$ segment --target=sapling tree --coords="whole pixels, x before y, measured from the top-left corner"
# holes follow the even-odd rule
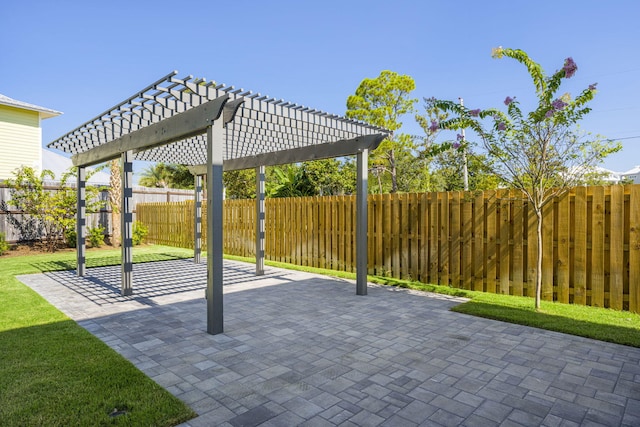
[[[452,101],[442,100],[431,100],[434,106],[452,114],[452,118],[438,123],[432,122],[430,127],[455,130],[469,128],[475,131],[488,155],[493,173],[513,188],[521,190],[535,213],[537,221],[537,258],[535,308],[539,311],[542,285],[542,241],[543,209],[545,205],[583,181],[584,176],[588,174],[608,155],[619,150],[621,144],[592,137],[579,131],[577,124],[591,109],[586,105],[593,99],[596,92],[596,84],[591,84],[574,98],[568,93],[557,96],[563,81],[572,77],[577,72],[577,65],[571,57],[566,59],[562,68],[548,77],[540,65],[532,60],[523,50],[498,47],[491,52],[494,58],[510,57],[526,67],[534,85],[537,101],[534,110],[524,113],[515,97],[507,96],[504,100],[506,112],[498,108],[480,109],[470,109]],[[442,144],[438,149],[464,148],[459,140]]]

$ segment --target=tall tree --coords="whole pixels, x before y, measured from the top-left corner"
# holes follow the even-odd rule
[[[435,106],[456,116],[439,124],[440,128],[449,129],[471,128],[478,135],[490,159],[493,172],[505,182],[522,191],[532,207],[537,219],[537,259],[535,308],[539,311],[542,285],[543,210],[544,206],[576,184],[608,155],[620,149],[620,144],[593,138],[578,131],[577,124],[591,110],[586,104],[592,100],[596,92],[596,84],[592,84],[574,98],[568,93],[556,96],[564,79],[571,78],[578,69],[572,57],[565,59],[563,67],[548,78],[540,65],[532,60],[523,50],[499,48],[492,51],[493,58],[510,57],[525,66],[533,82],[537,99],[535,109],[524,115],[518,101],[508,95],[505,99],[506,113],[494,108],[483,110],[465,108],[452,101],[432,101]],[[453,144],[444,144],[442,148],[450,148]]]
[[[434,158],[434,146],[436,146],[436,139],[440,133],[440,128],[434,124],[448,119],[448,113],[438,108],[432,103],[433,99],[423,98],[424,102],[424,113],[415,115],[415,120],[423,130],[423,136],[420,138],[416,138],[415,149],[416,154],[415,160],[411,162],[411,167],[408,171],[408,175],[415,174],[418,178],[410,191],[441,191],[440,180],[437,174],[434,174],[431,170]]]
[[[388,129],[395,132],[402,127],[401,116],[414,112],[414,106],[417,100],[409,97],[410,93],[415,89],[415,82],[413,78],[407,75],[401,75],[393,71],[383,70],[377,78],[366,78],[361,82],[354,95],[350,95],[347,100],[347,109],[346,116]],[[398,192],[398,152],[410,152],[413,148],[413,140],[408,134],[395,134],[383,141],[380,145],[372,154],[371,159],[373,166],[379,173],[385,172],[391,175],[391,192]]]
[[[459,191],[464,190],[463,173],[463,165],[461,161],[461,153],[457,150],[451,149],[439,153],[434,156],[432,165],[436,191]],[[468,163],[469,185],[469,190],[474,191],[480,191],[498,188],[502,183],[500,179],[493,172],[486,155],[472,153],[468,152],[467,159]]]

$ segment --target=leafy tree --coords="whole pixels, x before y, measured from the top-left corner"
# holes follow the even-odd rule
[[[23,166],[14,172],[15,178],[6,181],[10,191],[10,200],[4,204],[2,208],[8,215],[10,224],[18,229],[20,241],[32,243],[45,238],[49,250],[55,250],[60,240],[65,239],[69,231],[75,229],[77,195],[75,189],[67,184],[68,180],[76,175],[76,168],[72,168],[61,176],[58,190],[46,188],[47,178],[54,181],[55,175],[49,170],[44,170],[38,174],[34,168]],[[99,189],[90,185],[86,187],[86,213],[95,212],[103,205],[98,196]],[[20,218],[8,209],[11,205],[22,214]],[[87,173],[87,179],[96,171]]]
[[[177,164],[169,164],[170,170],[170,177],[169,182],[171,188],[182,189],[194,189],[194,177],[193,175],[186,166]]]
[[[223,181],[226,193],[226,197],[230,199],[250,199],[256,197],[256,176],[255,169],[247,169],[243,170],[224,171],[223,175]]]
[[[434,156],[432,165],[435,184],[434,184],[436,191],[459,191],[464,190],[463,173],[463,165],[461,161],[461,153],[457,150],[451,149],[439,153]],[[499,188],[502,183],[499,177],[494,174],[486,156],[469,152],[467,156],[469,179],[469,190],[474,191],[479,191]]]
[[[356,182],[356,171],[353,161],[346,161],[335,158],[330,159],[311,161],[301,164],[314,188],[314,192],[319,195],[337,195],[350,194],[355,192]]]
[[[500,179],[523,192],[532,207],[537,219],[537,259],[535,309],[539,311],[542,285],[542,211],[544,206],[573,186],[608,155],[620,149],[620,144],[592,138],[579,132],[576,124],[591,110],[586,104],[593,99],[596,91],[596,84],[591,85],[574,98],[568,93],[557,97],[562,81],[575,75],[577,66],[571,57],[565,59],[563,67],[548,78],[539,64],[530,59],[523,50],[499,48],[493,50],[493,58],[510,57],[525,66],[532,79],[538,100],[534,110],[524,114],[515,98],[507,96],[504,102],[507,108],[506,113],[497,109],[469,109],[451,101],[433,100],[434,106],[455,115],[452,119],[434,125],[444,129],[455,129],[470,128],[478,135],[489,157],[492,170]],[[441,150],[452,148],[455,143],[444,143]]]
[[[421,151],[411,150],[413,151],[398,151],[396,157],[397,169],[398,173],[397,178],[397,186],[399,192],[412,192],[431,191],[433,186],[431,168],[431,158],[427,156],[423,156]]]
[[[142,172],[139,184],[146,187],[159,188],[173,188],[186,189],[193,188],[194,178],[188,169],[188,168],[183,165],[173,164],[166,164],[161,162],[148,167]]]
[[[285,166],[272,166],[266,168],[266,197],[287,197],[321,195],[332,195],[349,194],[354,192],[356,183],[355,166],[353,162],[336,159],[326,159]],[[226,191],[226,197],[230,199],[248,199],[256,197],[256,181],[255,169],[224,171],[223,180]]]
[[[295,165],[287,165],[282,167],[276,166],[270,168],[269,176],[266,182],[266,195],[269,197],[293,197],[314,196],[318,194],[306,171],[303,167]]]
[[[395,72],[383,70],[377,78],[366,78],[361,82],[354,95],[350,95],[347,100],[347,117],[359,120],[394,131],[398,131],[402,127],[401,117],[414,111],[414,106],[418,99],[409,99],[409,95],[415,88],[415,81],[409,75],[400,75]],[[391,192],[398,192],[398,163],[397,158],[400,153],[410,152],[414,147],[412,137],[406,134],[395,134],[382,142],[378,148],[371,155],[372,166],[380,178],[382,173],[389,173],[391,180]]]
[[[423,131],[424,135],[417,146],[418,152],[417,159],[417,165],[422,172],[424,184],[418,191],[442,191],[449,186],[442,182],[447,177],[442,175],[442,170],[429,172],[434,165],[434,160],[436,160],[435,167],[439,166],[433,150],[436,145],[436,139],[440,133],[440,129],[436,124],[446,120],[450,117],[447,112],[440,109],[434,104],[434,98],[423,98],[424,113],[415,115],[416,121]],[[463,172],[463,165],[466,160],[465,153],[456,153],[456,155],[447,156],[448,163],[448,167],[456,170],[462,178]],[[443,156],[440,160],[444,160]]]

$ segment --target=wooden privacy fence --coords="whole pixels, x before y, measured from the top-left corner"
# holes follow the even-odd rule
[[[514,189],[497,191],[370,195],[368,211],[368,273],[409,279],[466,289],[523,296],[534,296],[537,247],[535,216],[523,195]],[[544,208],[542,299],[640,312],[640,185],[576,187]],[[333,196],[329,197],[266,199],[266,259],[288,263],[345,271],[355,271],[355,196]],[[193,202],[138,204],[138,219],[149,227],[149,242],[193,248]],[[255,200],[226,200],[224,207],[224,253],[250,257],[255,255]],[[203,226],[203,244],[207,233]]]
[[[138,187],[134,187],[132,192],[134,211],[134,221],[136,218],[136,205],[140,203],[163,201],[181,201],[193,199],[194,195],[193,190]],[[87,213],[87,224],[90,229],[99,226],[104,226],[107,235],[112,235],[111,212],[111,208],[108,206],[109,192],[108,188],[103,187],[99,194],[99,199],[105,203],[99,212]],[[20,236],[18,231],[11,225],[5,212],[0,211],[0,233],[5,233],[6,240],[12,243],[17,242]],[[12,190],[0,181],[0,201],[9,202]],[[58,182],[53,182],[49,185],[45,185],[44,189],[50,191],[57,191],[61,189]],[[15,209],[11,209],[11,214],[22,217],[22,212]]]

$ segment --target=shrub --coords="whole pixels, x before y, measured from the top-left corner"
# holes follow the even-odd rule
[[[61,175],[58,190],[51,190],[46,187],[46,180],[55,180],[55,175],[49,170],[38,172],[33,168],[24,166],[14,171],[14,178],[6,180],[6,184],[9,189],[10,197],[7,202],[0,202],[0,210],[6,214],[9,224],[17,230],[19,242],[34,242],[46,239],[47,250],[56,251],[60,239],[68,237],[66,231],[75,227],[76,205],[77,201],[75,188],[67,184],[68,180],[75,175],[77,169],[73,168]],[[97,186],[86,186],[86,213],[95,212],[105,204],[99,199]],[[88,179],[91,174],[86,174]]]
[[[100,226],[93,228],[88,229],[88,239],[91,247],[101,247],[104,243],[104,227]]]
[[[69,228],[65,230],[64,237],[64,238],[68,247],[71,248],[75,248],[77,243],[77,237],[76,230],[73,228]]]
[[[8,242],[6,240],[5,235],[4,233],[0,233],[0,255],[2,255],[7,251],[10,249]]]
[[[132,234],[132,241],[133,245],[139,245],[146,237],[148,233],[148,229],[143,223],[139,221],[135,221],[133,225]]]

